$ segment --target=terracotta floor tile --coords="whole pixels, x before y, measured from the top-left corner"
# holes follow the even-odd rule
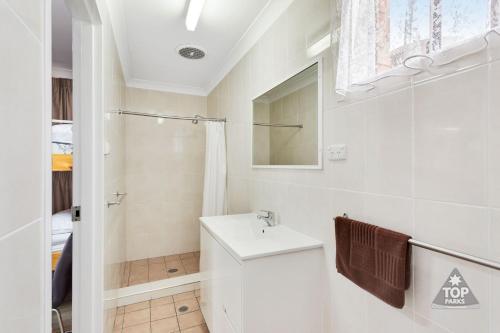
[[[120,264],[121,278],[120,287],[126,287],[170,278],[182,276],[199,272],[199,263],[200,251],[150,258],[124,262]],[[175,269],[175,272],[168,273],[168,269]]]
[[[148,268],[146,265],[145,268],[135,271],[133,270],[130,275],[129,280],[129,285],[131,285],[148,282],[149,277],[148,274]]]
[[[143,324],[132,326],[125,328],[122,331],[122,333],[150,333],[151,331],[150,324],[149,322]]]
[[[149,278],[147,277],[139,277],[137,278],[131,278],[129,281],[128,287],[129,286],[137,285],[139,284],[143,284],[149,282]]]
[[[151,307],[155,307],[160,305],[171,304],[174,302],[172,296],[168,296],[160,298],[151,300]]]
[[[197,273],[201,270],[199,270],[199,265],[185,265],[184,267],[186,274],[192,274]]]
[[[174,304],[164,304],[166,305],[162,305],[151,308],[151,321],[153,321],[171,317],[176,315],[176,310]]]
[[[172,277],[181,276],[186,274],[184,267],[181,262],[182,261],[173,261],[171,262],[167,262],[166,266],[167,274],[169,278]],[[169,270],[176,270],[175,272]]]
[[[190,253],[186,253],[180,254],[181,261],[182,260],[190,258],[194,258],[194,253],[192,252],[188,252]]]
[[[153,265],[149,265],[149,281],[154,281],[163,279],[167,279],[168,277],[165,264],[151,264]]]
[[[173,255],[165,256],[165,262],[167,263],[173,261],[178,261],[180,260],[180,256],[176,254],[177,255]]]
[[[142,310],[126,313],[125,312],[123,323],[123,328],[136,325],[144,323],[150,322],[150,308]]]
[[[152,263],[154,264],[149,264],[149,271],[164,271],[166,268],[166,264],[164,263]]]
[[[173,317],[169,318],[156,321],[151,322],[152,333],[174,333],[179,331],[179,327],[178,322],[176,317]]]
[[[165,272],[158,272],[154,273],[154,272],[149,274],[149,278],[148,281],[150,282],[167,279],[169,278],[167,273]]]
[[[154,264],[164,264],[165,262],[165,257],[163,256],[159,257],[151,258],[148,258],[148,261],[149,265]]]
[[[133,303],[135,304],[126,305],[124,311],[125,313],[132,312],[140,310],[147,309],[151,306],[150,305],[149,301],[143,301],[145,302]]]
[[[199,305],[196,299],[192,298],[188,298],[190,299],[181,300],[177,302],[175,302],[175,309],[177,313],[177,315],[181,315],[187,313],[199,310]],[[188,309],[182,312],[184,306]]]
[[[123,325],[124,314],[120,314],[115,317],[114,328],[118,328],[121,329]]]
[[[130,266],[131,268],[132,269],[143,266],[147,266],[148,264],[148,259],[142,259],[138,260],[135,260],[130,262]]]
[[[200,310],[196,311],[178,316],[179,325],[181,329],[182,330],[186,330],[185,329],[197,326],[199,326],[204,323],[204,319],[202,314]]]
[[[183,265],[198,264],[199,264],[199,259],[198,259],[194,257],[190,258],[182,259],[181,260],[183,264]]]
[[[182,329],[181,333],[209,333],[209,331],[206,325],[199,325],[201,326],[197,326],[183,330]]]
[[[127,333],[144,333],[148,332],[157,333],[209,333],[208,329],[204,320],[203,315],[199,309],[199,305],[196,295],[200,294],[199,288],[197,290],[164,297],[146,302],[127,305],[124,309],[125,315],[116,315],[114,333],[122,332]],[[189,307],[186,312],[180,312],[179,308],[183,306]],[[123,330],[118,326],[123,319]],[[152,308],[141,309],[150,304]],[[134,310],[137,309],[141,310],[129,312],[130,309]]]
[[[149,269],[149,265],[146,265],[142,266],[138,266],[132,267],[130,271],[130,275],[134,275],[147,274],[147,273]]]
[[[177,302],[188,299],[193,299],[195,298],[194,291],[190,291],[188,292],[181,293],[174,295],[173,294],[173,298],[174,302]]]

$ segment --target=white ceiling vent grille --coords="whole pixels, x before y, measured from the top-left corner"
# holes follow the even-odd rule
[[[185,58],[194,60],[201,59],[205,57],[205,52],[202,50],[196,47],[192,46],[183,46],[178,49],[179,56],[180,55]]]

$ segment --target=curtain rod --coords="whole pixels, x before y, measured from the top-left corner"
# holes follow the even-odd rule
[[[497,270],[500,270],[500,262],[493,261],[479,257],[473,256],[468,254],[445,248],[434,245],[409,238],[408,242],[409,244],[428,250],[461,259],[470,262],[483,266]],[[345,212],[342,217],[349,218],[349,217]]]
[[[193,116],[195,117],[190,117],[171,115],[140,112],[120,109],[111,111],[111,113],[116,113],[118,114],[140,116],[158,118],[166,119],[183,120],[190,120],[193,124],[197,124],[200,121],[226,122],[226,118],[213,118],[205,117],[198,115]]]
[[[256,126],[276,127],[293,128],[303,128],[303,126],[304,125],[300,124],[293,125],[289,124],[269,123],[262,123],[254,122],[253,125]]]

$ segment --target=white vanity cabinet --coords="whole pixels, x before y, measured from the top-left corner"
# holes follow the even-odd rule
[[[219,217],[201,218],[201,259],[200,263],[201,281],[201,309],[211,333],[322,333],[322,306],[323,294],[321,286],[322,262],[322,243],[314,239],[296,232],[284,226],[263,227],[254,214],[247,214]]]

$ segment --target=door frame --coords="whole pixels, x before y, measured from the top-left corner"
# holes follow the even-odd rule
[[[73,166],[73,206],[81,206],[81,221],[73,224],[73,287],[72,310],[72,331],[76,333],[94,332],[100,333],[103,329],[103,227],[104,201],[102,188],[104,163],[103,142],[102,54],[102,32],[97,0],[65,0],[73,18],[73,124],[75,144]],[[51,120],[52,116],[51,81],[51,0],[46,0],[46,10],[45,34],[47,38],[44,63],[45,71],[45,119],[45,138],[50,158],[51,140]],[[51,223],[46,223],[45,228],[45,277],[44,300],[45,326],[43,331],[48,333],[52,331],[51,297],[52,283],[50,264],[51,260]],[[51,221],[51,198],[52,194],[51,181],[52,173],[50,159],[44,162],[45,169],[45,211],[46,221]]]

